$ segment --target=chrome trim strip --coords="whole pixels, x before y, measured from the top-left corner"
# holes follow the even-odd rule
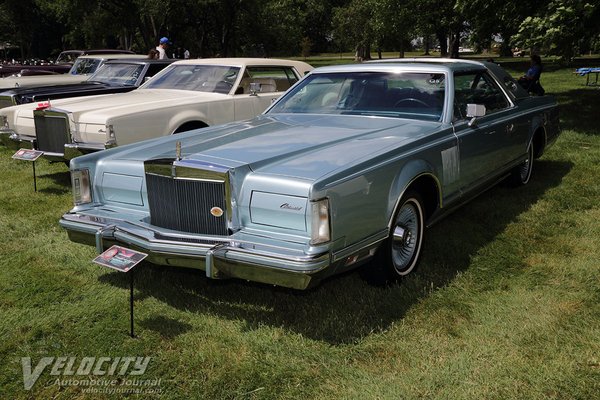
[[[359,253],[364,250],[378,244],[383,240],[387,239],[388,235],[388,230],[382,230],[359,242],[333,253],[332,258],[332,262],[339,261],[356,253]]]

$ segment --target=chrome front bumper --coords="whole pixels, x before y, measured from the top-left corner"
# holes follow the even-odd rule
[[[259,238],[255,241],[174,233],[170,231],[163,232],[144,224],[107,218],[96,217],[79,213],[67,213],[62,216],[60,224],[67,232],[72,241],[95,246],[99,254],[116,243],[148,254],[148,261],[161,265],[187,267],[205,270],[207,278],[216,279],[232,277],[297,289],[305,289],[319,282],[322,278],[331,274],[335,269],[329,252],[311,255],[307,255],[298,248],[291,248],[289,243],[282,242],[277,244],[267,243]]]
[[[44,157],[52,161],[69,161],[74,158],[83,155],[107,149],[115,146],[100,144],[69,143],[64,146],[64,153],[60,153],[44,152]],[[13,130],[3,129],[5,130],[0,130],[0,143],[13,150],[18,150],[22,148],[29,149],[37,149],[35,137],[21,135]]]

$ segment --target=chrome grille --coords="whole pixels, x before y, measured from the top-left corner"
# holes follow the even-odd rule
[[[0,96],[0,108],[8,107],[12,106],[16,104],[16,102],[14,101],[12,96]]]
[[[168,176],[146,173],[146,180],[151,224],[155,226],[190,233],[224,236],[228,234],[226,195],[225,181],[181,178],[173,178]],[[226,213],[219,217],[213,216],[210,211],[214,207],[218,207]]]
[[[71,142],[70,137],[70,133],[67,115],[63,113],[40,110],[34,111],[34,119],[37,142],[37,149],[46,152],[53,153],[64,154],[64,145]]]

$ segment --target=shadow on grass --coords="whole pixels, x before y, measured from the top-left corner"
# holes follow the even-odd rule
[[[154,317],[145,319],[139,322],[140,326],[146,329],[155,331],[159,333],[162,337],[167,339],[171,339],[190,330],[193,327],[189,324],[170,318],[163,316],[156,316]]]
[[[57,172],[39,175],[37,179],[43,179],[50,180],[51,182],[50,186],[39,189],[38,191],[43,193],[52,194],[63,194],[71,191],[71,180],[69,170],[64,172]]]
[[[373,333],[382,332],[401,320],[409,309],[436,290],[448,284],[461,272],[469,268],[471,258],[503,232],[507,226],[539,200],[550,189],[557,186],[572,167],[570,163],[551,161],[538,161],[532,180],[528,186],[515,189],[500,185],[483,194],[428,230],[420,268],[401,282],[387,287],[374,287],[364,281],[356,270],[327,280],[313,290],[302,292],[235,280],[208,281],[202,271],[165,268],[143,263],[136,273],[136,298],[153,297],[176,309],[186,312],[215,315],[234,321],[242,321],[244,330],[256,330],[266,326],[283,328],[306,337],[335,345],[356,342]],[[116,272],[102,275],[99,281],[123,288],[128,288],[128,278]],[[164,324],[157,320],[152,323],[142,322],[149,328],[170,331],[173,321]]]
[[[559,103],[560,120],[562,129],[573,130],[588,135],[600,135],[600,129],[595,118],[591,116],[596,115],[600,102],[600,89],[597,87],[589,87],[585,88],[575,89],[566,92],[558,93],[556,96]]]

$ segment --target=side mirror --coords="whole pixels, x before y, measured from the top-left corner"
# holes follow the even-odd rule
[[[471,127],[476,126],[476,120],[477,118],[482,117],[486,115],[486,109],[485,105],[479,104],[467,104],[467,113],[466,113],[468,118],[471,118],[469,122],[468,121],[468,126]]]
[[[251,82],[250,85],[249,89],[250,91],[250,95],[256,96],[259,91],[260,93],[261,89],[261,84],[257,82]]]

